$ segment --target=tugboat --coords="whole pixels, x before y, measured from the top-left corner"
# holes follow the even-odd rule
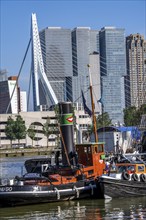
[[[60,154],[56,154],[55,165],[51,166],[50,164],[41,172],[33,172],[27,173],[21,177],[16,177],[12,179],[7,182],[0,184],[0,206],[13,206],[33,204],[40,203],[57,202],[57,201],[97,197],[97,178],[102,175],[105,168],[104,157],[105,159],[104,150],[104,143],[97,140],[96,126],[94,112],[94,106],[92,92],[92,87],[90,86],[91,97],[92,103],[92,114],[94,126],[95,139],[95,143],[77,144],[75,147],[74,140],[74,127],[73,122],[72,103],[68,102],[63,102],[58,104],[59,108],[60,120],[61,150],[62,156],[62,161],[60,164],[59,155]]]

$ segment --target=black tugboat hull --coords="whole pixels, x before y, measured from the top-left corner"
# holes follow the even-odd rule
[[[105,177],[100,177],[98,183],[97,182],[98,196],[101,198],[111,198],[128,197],[136,197],[145,196],[146,198],[146,183],[144,182],[128,180],[117,179]]]
[[[5,186],[0,186],[0,207],[9,206],[27,205],[34,204],[45,203],[52,202],[56,202],[66,200],[80,199],[94,197],[96,189],[96,185],[94,184],[88,184],[85,182],[79,181],[81,182],[79,182],[75,184],[64,184],[56,186],[41,186],[35,185],[13,186],[9,185]]]

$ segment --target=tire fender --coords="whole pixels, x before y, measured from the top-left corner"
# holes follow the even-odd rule
[[[138,181],[138,175],[135,173],[133,173],[131,177],[131,180]]]
[[[140,181],[142,182],[146,182],[146,177],[143,173],[141,174],[140,175]]]
[[[123,171],[122,176],[124,180],[129,180],[130,179],[130,175],[126,172],[124,172]]]

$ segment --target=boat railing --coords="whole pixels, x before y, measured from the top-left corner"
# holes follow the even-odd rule
[[[144,164],[145,166],[146,164],[146,153],[135,153],[131,154],[127,153],[129,154],[123,154],[122,156],[131,163],[133,163],[136,162],[134,163],[140,162]]]

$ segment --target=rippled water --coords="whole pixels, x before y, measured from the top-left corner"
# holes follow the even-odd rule
[[[7,208],[0,208],[0,220],[7,219],[16,220],[20,219],[35,220],[62,220],[66,219],[71,220],[94,220],[94,219],[98,220],[103,219],[107,220],[112,219],[116,219],[122,220],[129,219],[133,219],[137,220],[146,219],[146,200],[142,198],[136,199],[121,199],[108,201],[102,200],[87,200],[73,201],[58,203],[46,204],[27,206]]]
[[[122,220],[120,219],[126,220],[124,219],[145,220],[146,218],[146,198],[140,197],[142,198],[134,198],[106,200],[94,200],[90,199],[74,201],[70,201],[54,203],[50,203],[37,205],[26,206],[6,208],[0,208],[0,220],[8,219],[11,220],[23,220],[21,219],[28,220],[65,220],[63,219],[72,220],[98,220],[103,219],[107,220],[111,219]],[[21,168],[26,158],[8,158],[4,159],[1,159],[0,166],[0,172],[1,176],[9,177],[13,177],[15,175],[20,175],[22,171]],[[22,172],[25,172],[24,168]]]

